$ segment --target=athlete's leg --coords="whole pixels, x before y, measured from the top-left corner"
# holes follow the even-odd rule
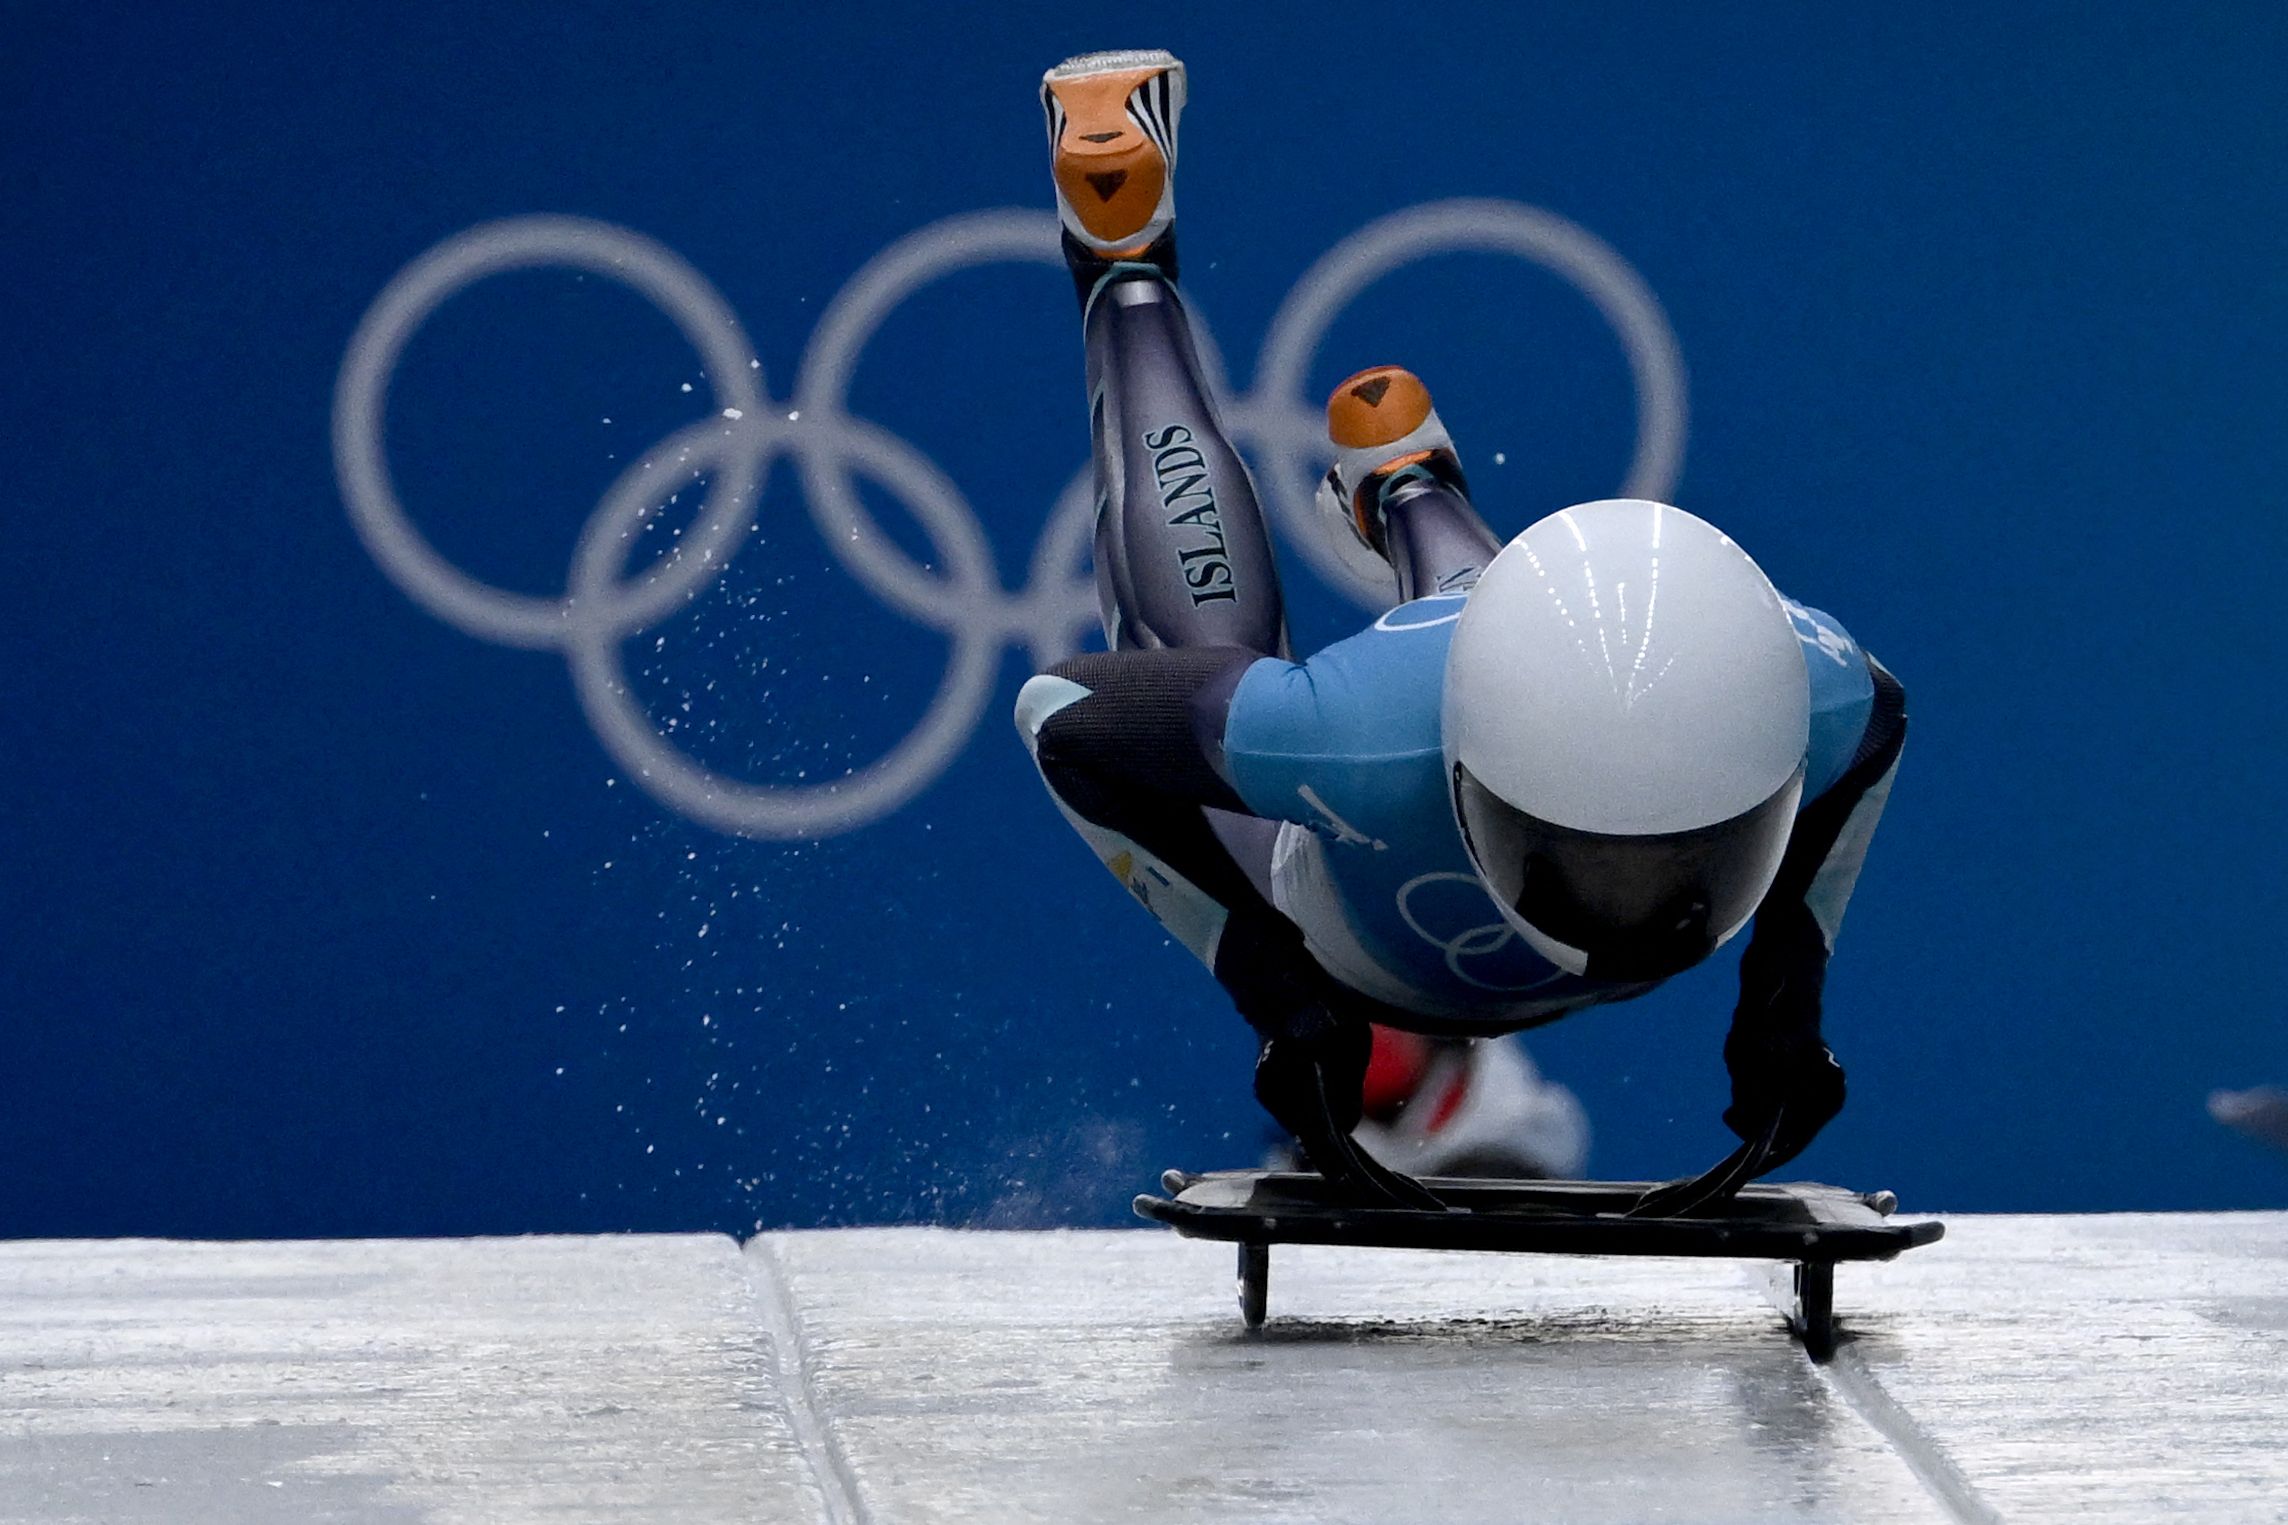
[[[1285,653],[1283,610],[1269,541],[1249,474],[1223,432],[1176,288],[1173,178],[1186,81],[1182,64],[1163,52],[1087,54],[1050,70],[1042,86],[1065,251],[1082,302],[1097,511],[1095,556],[1107,642],[1116,650],[1231,645],[1264,654]]]
[[[1094,556],[1106,642],[1116,651],[1216,646],[1250,654],[1286,655],[1283,606],[1270,544],[1252,481],[1223,430],[1176,286],[1173,175],[1186,82],[1182,65],[1164,52],[1076,57],[1048,73],[1043,91],[1064,248],[1082,306],[1096,510]],[[1276,825],[1219,809],[1206,812],[1210,830],[1259,897],[1268,900]],[[1218,684],[1226,698],[1235,676],[1227,672]]]
[[[1107,642],[1116,650],[1214,646],[1283,657],[1287,651],[1282,599],[1268,536],[1250,475],[1222,429],[1174,283],[1155,272],[1128,268],[1109,270],[1095,285],[1084,319],[1097,507],[1095,570]],[[1223,811],[1208,812],[1209,826],[1260,895],[1268,900],[1277,824]]]
[[[1250,475],[1224,433],[1193,342],[1186,314],[1173,282],[1149,267],[1118,264],[1099,277],[1086,306],[1087,377],[1098,513],[1095,547],[1098,584],[1108,643],[1116,649],[1216,645],[1281,656],[1286,649],[1282,599],[1266,527]]]

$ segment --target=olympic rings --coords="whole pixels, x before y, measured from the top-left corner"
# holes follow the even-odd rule
[[[1519,935],[1507,921],[1499,918],[1469,925],[1447,937],[1428,927],[1411,902],[1428,886],[1451,883],[1462,887],[1460,902],[1472,915],[1482,911],[1486,887],[1473,874],[1441,870],[1422,874],[1406,882],[1397,892],[1395,906],[1410,931],[1442,954],[1448,970],[1461,981],[1483,990],[1518,995],[1561,978],[1559,973],[1543,974],[1524,984],[1500,984],[1480,978],[1464,966],[1464,960],[1488,957],[1504,950]]]
[[[979,518],[957,487],[913,444],[847,411],[849,388],[866,344],[893,310],[922,286],[963,267],[1000,262],[1061,263],[1053,214],[998,209],[950,217],[899,240],[866,264],[826,308],[801,362],[790,406],[774,403],[737,316],[707,279],[667,247],[625,227],[581,218],[533,215],[478,224],[420,255],[385,286],[352,335],[337,382],[331,427],[337,477],[353,527],[382,571],[429,614],[483,641],[564,654],[584,713],[608,753],[653,797],[713,829],[765,840],[840,834],[888,816],[929,785],[968,741],[990,699],[1004,648],[1022,641],[1037,667],[1070,653],[1097,618],[1094,587],[1085,570],[1094,500],[1085,466],[1052,505],[1020,591],[1007,589]],[[384,452],[388,389],[405,345],[449,296],[495,273],[534,267],[575,268],[622,282],[658,306],[696,350],[712,393],[713,415],[676,430],[626,469],[587,516],[560,600],[515,593],[477,581],[434,551],[398,498]],[[791,455],[810,517],[831,552],[886,607],[948,635],[953,647],[944,679],[915,728],[883,756],[831,783],[762,786],[712,773],[672,745],[630,693],[619,655],[626,639],[674,613],[717,576],[753,526],[770,465]],[[1619,335],[1636,387],[1639,430],[1624,495],[1663,498],[1680,469],[1686,422],[1683,363],[1659,303],[1620,256],[1580,227],[1533,207],[1502,201],[1446,201],[1394,212],[1351,235],[1312,266],[1278,309],[1257,362],[1255,391],[1226,399],[1227,429],[1255,465],[1274,519],[1322,578],[1371,608],[1384,593],[1346,565],[1315,524],[1312,497],[1326,451],[1318,405],[1301,394],[1309,364],[1334,316],[1374,279],[1430,254],[1468,250],[1506,253],[1549,268],[1585,293]],[[632,578],[625,564],[638,534],[673,490],[704,475],[703,507],[672,551]],[[942,571],[921,567],[872,519],[856,488],[862,478],[896,496],[930,537]]]

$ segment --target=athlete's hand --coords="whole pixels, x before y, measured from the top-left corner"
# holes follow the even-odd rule
[[[1801,1153],[1845,1104],[1845,1073],[1821,1039],[1822,997],[1828,952],[1824,936],[1808,907],[1796,900],[1763,906],[1740,967],[1740,998],[1723,1051],[1732,1082],[1732,1104],[1724,1115],[1725,1124],[1745,1141],[1760,1140],[1778,1114],[1782,1121],[1764,1171],[1781,1166]]]
[[[1418,1182],[1375,1161],[1349,1135],[1360,1119],[1363,1082],[1372,1043],[1371,1029],[1364,1020],[1314,1006],[1294,1013],[1280,1029],[1262,1038],[1255,1074],[1255,1094],[1267,1111],[1299,1141],[1315,1169],[1353,1198],[1366,1205],[1436,1211],[1444,1204]]]
[[[1829,1049],[1816,1035],[1782,1031],[1736,1023],[1723,1048],[1732,1083],[1732,1103],[1722,1116],[1726,1126],[1746,1142],[1761,1138],[1777,1114],[1782,1120],[1764,1171],[1774,1169],[1797,1157],[1841,1110],[1846,1100],[1846,1074]]]
[[[1343,1018],[1316,1004],[1295,1012],[1279,1033],[1262,1038],[1253,1081],[1256,1099],[1286,1130],[1309,1145],[1313,1135],[1333,1126],[1347,1135],[1360,1121],[1364,1079],[1372,1044],[1371,1028],[1365,1021]]]

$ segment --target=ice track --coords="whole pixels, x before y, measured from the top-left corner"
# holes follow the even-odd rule
[[[222,1244],[137,1241],[0,1243],[0,1520],[140,1522],[497,1521],[1462,1521],[2243,1520],[2288,1514],[2288,1214],[1950,1218],[1947,1240],[1889,1264],[1840,1268],[1837,1303],[1849,1344],[1823,1369],[1784,1336],[1768,1266],[1714,1261],[1596,1261],[1283,1247],[1271,1325],[1247,1338],[1231,1301],[1231,1250],[1152,1231],[1024,1234],[903,1229],[770,1234],[745,1246],[709,1236]]]

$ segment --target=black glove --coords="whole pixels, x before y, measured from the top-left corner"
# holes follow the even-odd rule
[[[1732,1104],[1722,1116],[1726,1126],[1745,1141],[1759,1140],[1777,1115],[1781,1121],[1765,1171],[1794,1159],[1841,1110],[1846,1098],[1845,1073],[1823,1041],[1821,1000],[1828,952],[1824,936],[1808,908],[1795,902],[1763,907],[1741,966],[1741,995],[1723,1051],[1732,1082]]]
[[[1253,1085],[1258,1102],[1301,1144],[1313,1167],[1353,1198],[1368,1205],[1438,1208],[1438,1200],[1412,1180],[1374,1162],[1349,1136],[1361,1117],[1363,1083],[1373,1041],[1369,1022],[1310,955],[1295,924],[1267,907],[1258,916],[1234,911],[1219,943],[1214,972],[1261,1040]]]
[[[1349,1135],[1360,1119],[1362,1088],[1372,1041],[1371,1027],[1361,1018],[1336,1014],[1321,1005],[1294,1012],[1279,1029],[1262,1038],[1253,1081],[1256,1097],[1270,1115],[1297,1139],[1312,1166],[1345,1193],[1365,1205],[1440,1210],[1444,1204],[1415,1180],[1380,1164],[1358,1147]]]
[[[1727,1127],[1746,1142],[1760,1139],[1778,1114],[1781,1124],[1762,1169],[1776,1169],[1799,1155],[1841,1110],[1847,1097],[1845,1072],[1819,1036],[1758,1031],[1735,1026],[1723,1048],[1732,1083],[1732,1103],[1722,1116]]]
[[[1363,1021],[1338,1017],[1321,1005],[1297,1012],[1284,1025],[1285,1031],[1262,1037],[1254,1075],[1254,1092],[1260,1104],[1289,1133],[1309,1144],[1313,1134],[1331,1127],[1347,1135],[1360,1121],[1364,1078],[1372,1046],[1371,1028]]]

